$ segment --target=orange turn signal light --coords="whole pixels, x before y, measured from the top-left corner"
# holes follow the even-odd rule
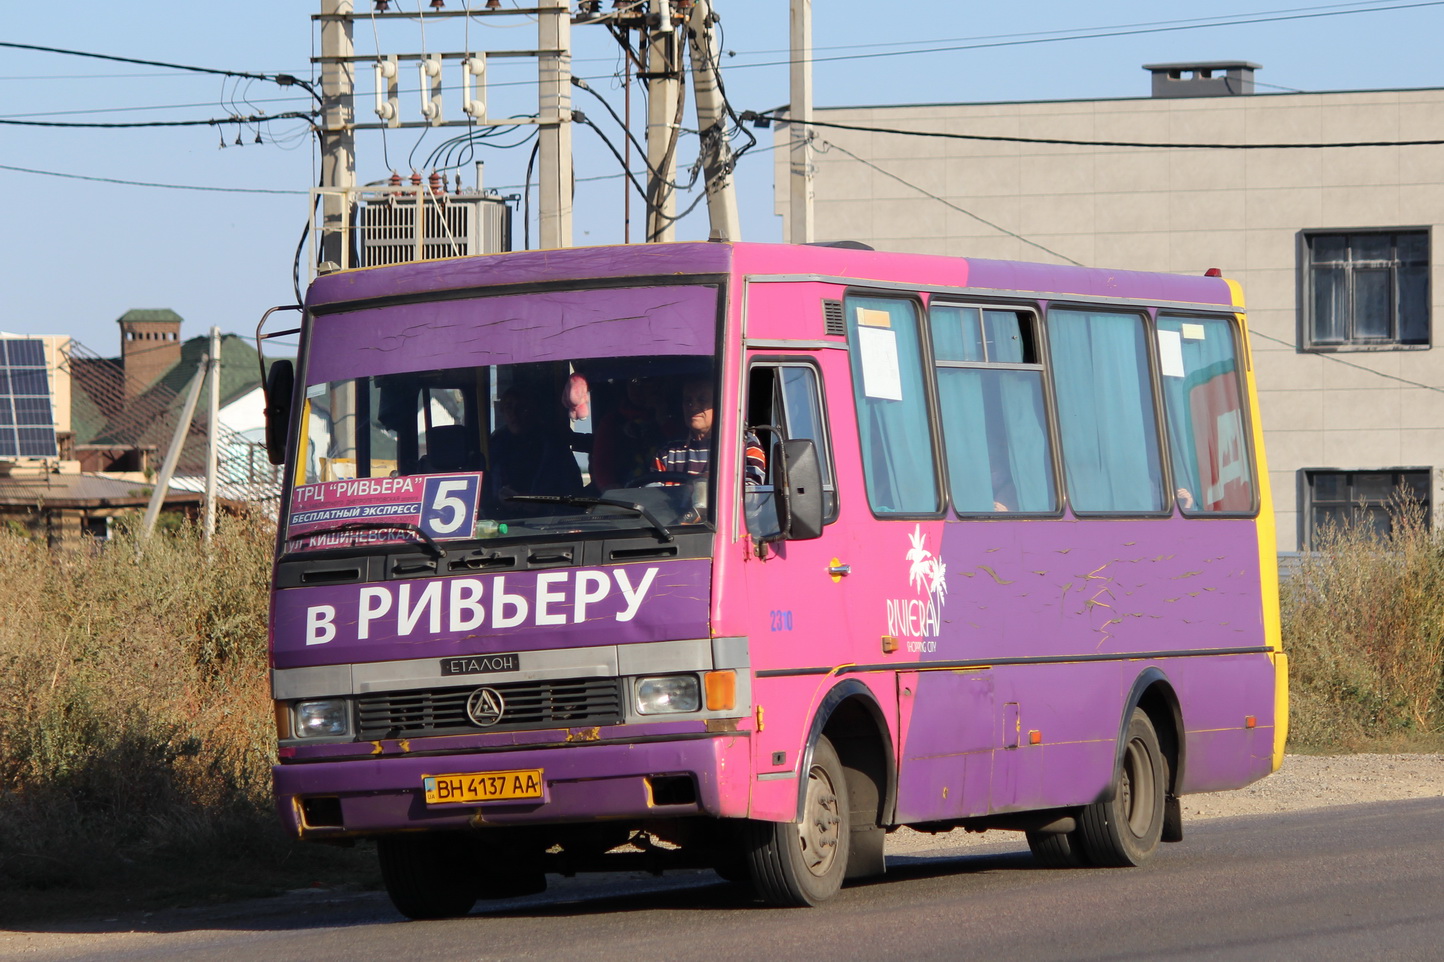
[[[730,670],[706,672],[703,676],[707,710],[711,711],[733,709],[736,705],[736,672]]]
[[[1256,716],[1249,715],[1245,719],[1245,729],[1254,729],[1257,725],[1257,721]]]
[[[1029,730],[1029,745],[1039,745],[1042,741],[1041,731],[1037,730]]]

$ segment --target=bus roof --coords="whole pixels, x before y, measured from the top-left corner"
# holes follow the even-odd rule
[[[805,245],[690,242],[669,244],[622,245],[471,256],[344,271],[317,277],[307,295],[307,307],[317,310],[349,302],[491,287],[573,282],[591,279],[727,274],[841,278],[852,280],[1025,293],[1045,297],[1098,297],[1228,306],[1233,303],[1229,284],[1223,278]]]

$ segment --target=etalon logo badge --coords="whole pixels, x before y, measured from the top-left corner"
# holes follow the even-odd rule
[[[504,713],[505,703],[502,694],[493,688],[484,687],[476,689],[469,697],[466,706],[466,714],[474,724],[480,727],[492,727],[500,721]]]

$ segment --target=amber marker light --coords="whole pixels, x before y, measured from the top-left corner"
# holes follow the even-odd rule
[[[736,675],[733,670],[707,672],[704,675],[705,703],[708,711],[733,709],[736,704]]]
[[[1249,715],[1245,719],[1245,729],[1252,729],[1256,728],[1257,724],[1256,716]]]
[[[1037,730],[1029,730],[1029,745],[1039,745],[1042,741],[1041,731]]]

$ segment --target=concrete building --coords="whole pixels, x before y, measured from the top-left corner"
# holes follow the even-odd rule
[[[1018,140],[955,139],[816,126],[814,236],[820,241],[850,239],[882,249],[1188,273],[1217,268],[1242,284],[1249,313],[1281,552],[1307,546],[1320,524],[1362,502],[1378,524],[1388,524],[1384,503],[1401,484],[1430,507],[1444,495],[1444,376],[1432,347],[1432,317],[1444,303],[1431,251],[1433,232],[1444,220],[1444,89],[1295,93],[1255,93],[1255,63],[1150,64],[1152,95],[1128,99],[878,106],[814,110],[820,124]],[[776,211],[788,218],[788,126],[778,126]],[[1266,149],[1239,149],[1244,145],[1292,145]]]

